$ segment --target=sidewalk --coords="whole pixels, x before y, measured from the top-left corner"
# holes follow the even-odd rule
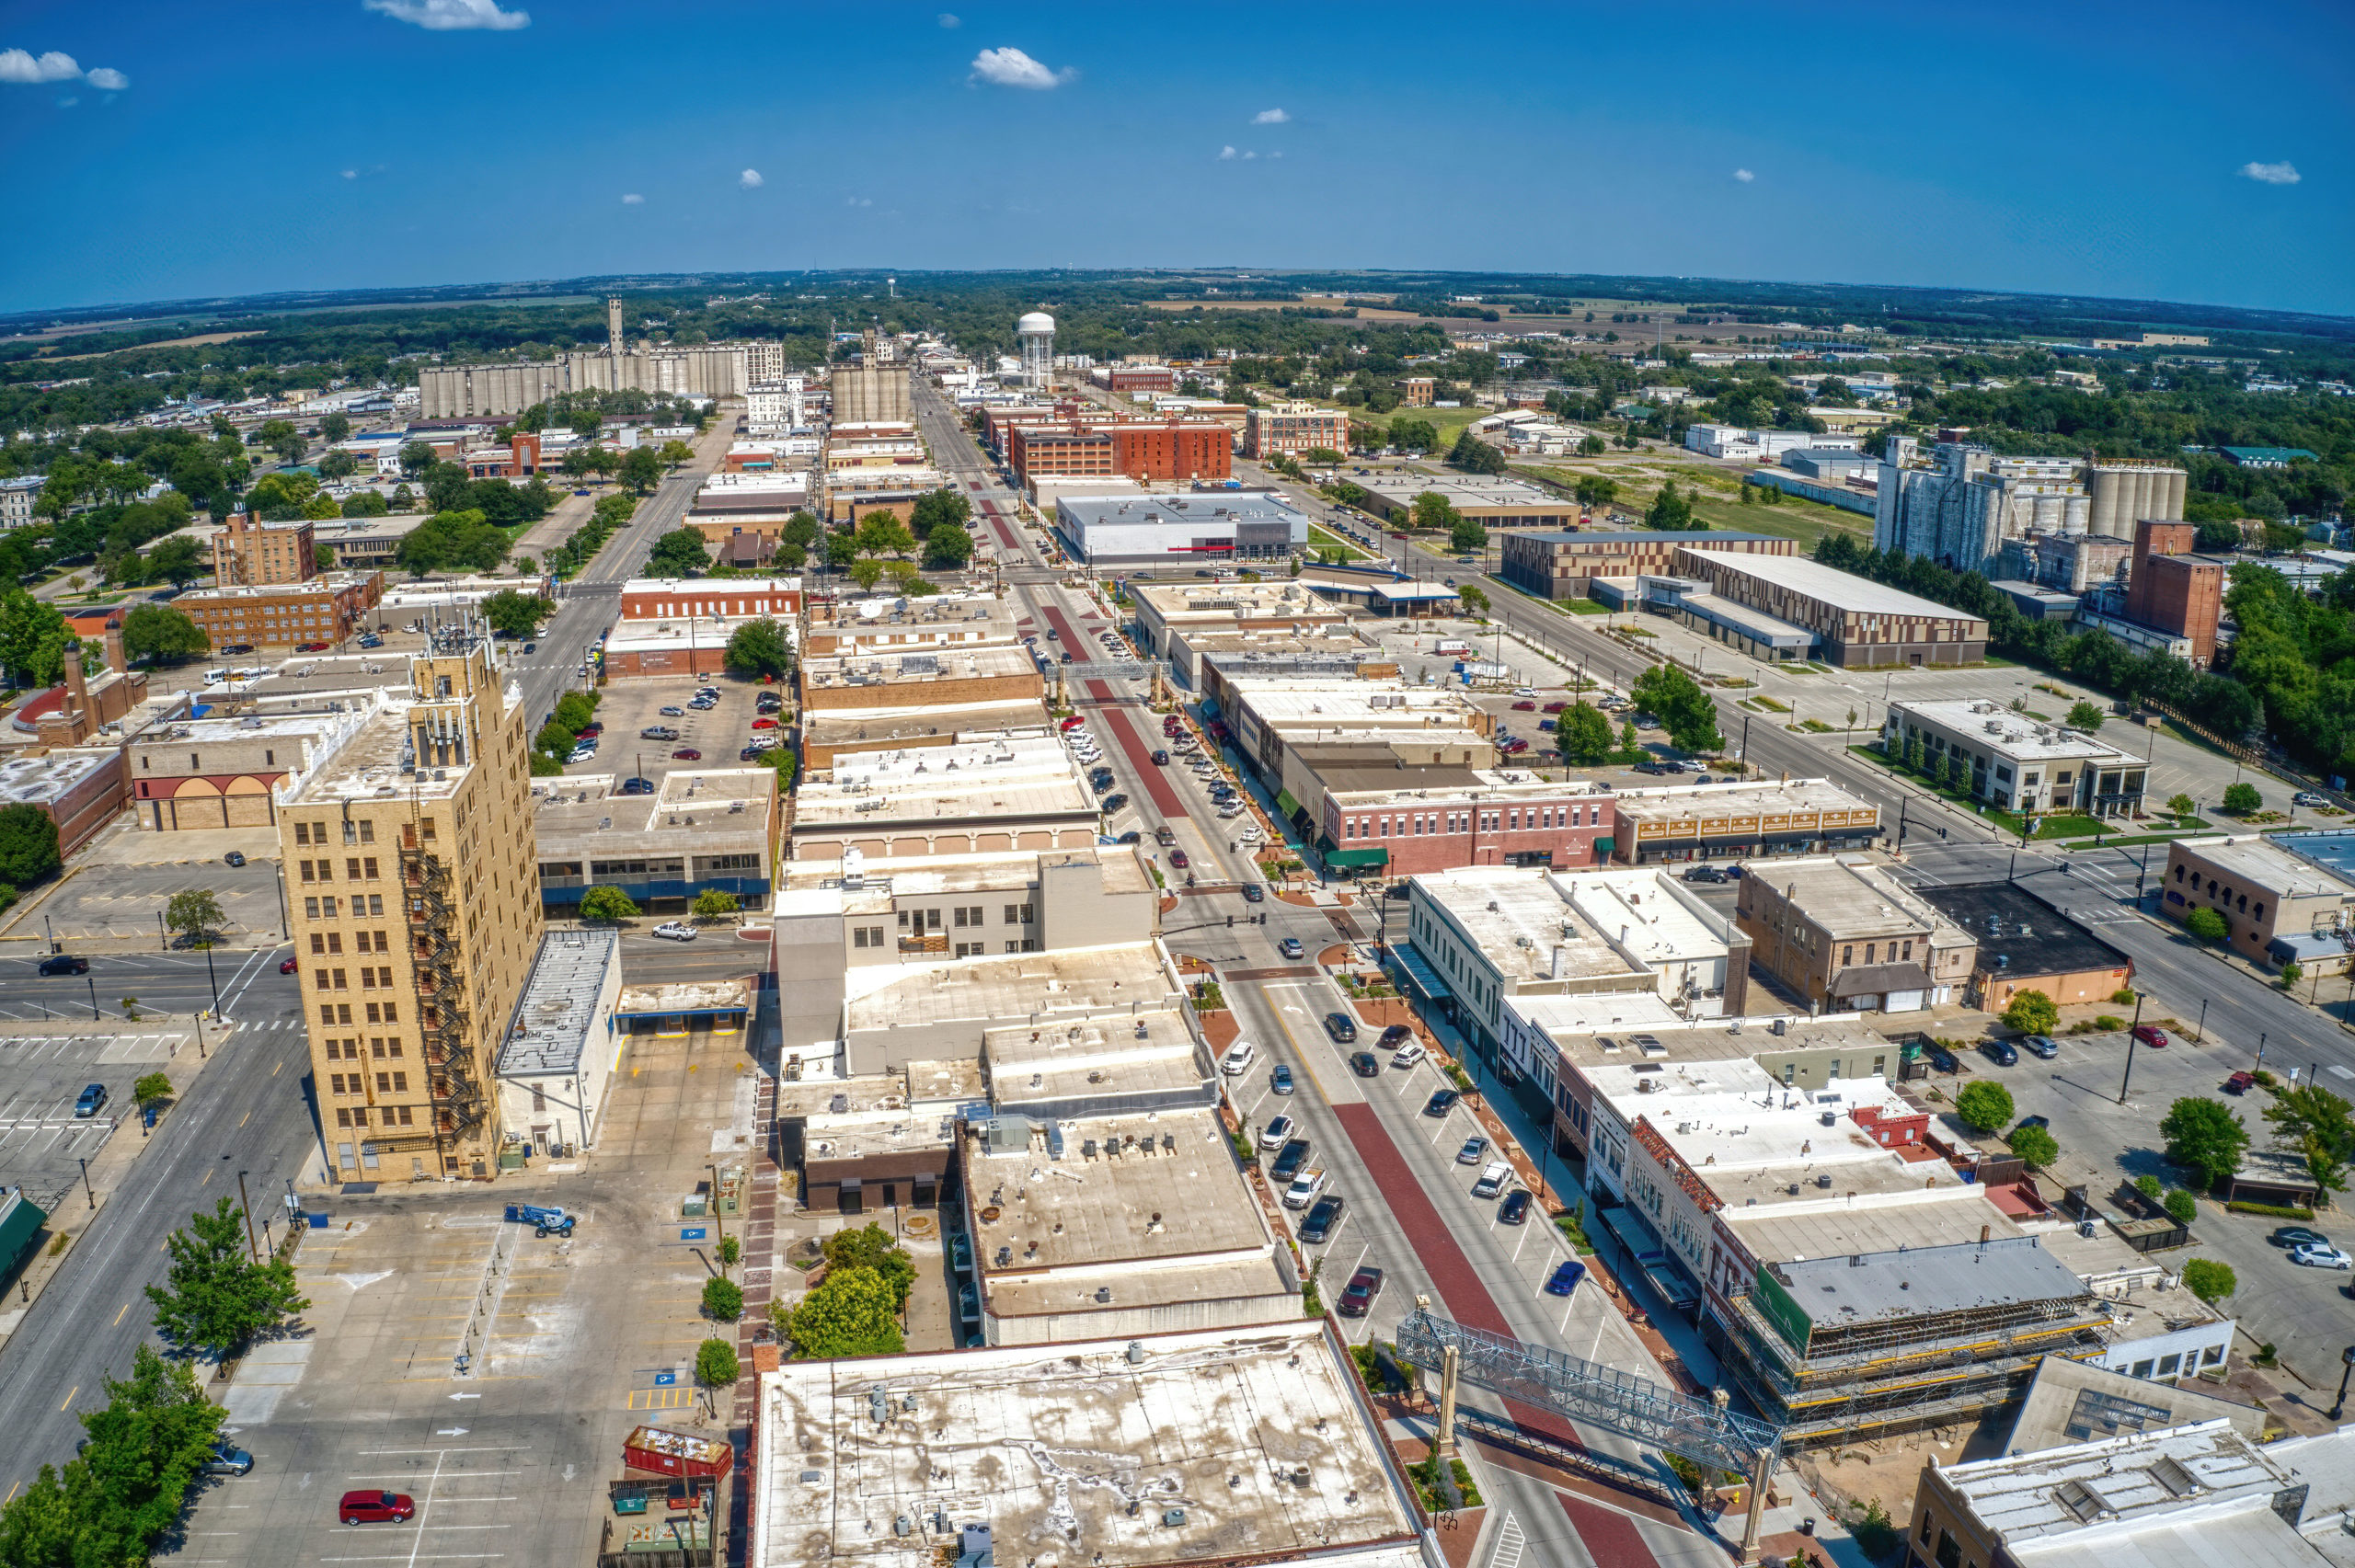
[[[78,1184],[59,1201],[43,1230],[40,1251],[18,1276],[12,1299],[0,1307],[0,1345],[5,1345],[124,1180],[137,1158],[168,1125],[172,1112],[167,1110],[149,1137],[116,1117],[108,1138],[86,1169],[86,1188]],[[173,1080],[173,1104],[185,1101],[190,1087],[233,1031],[204,1024],[202,1048],[197,1049],[196,1025],[129,1034],[103,1024],[0,1026],[0,1036],[27,1039],[113,1036],[130,1053],[120,1059],[148,1061]],[[125,1113],[131,1122],[138,1120],[136,1110]]]

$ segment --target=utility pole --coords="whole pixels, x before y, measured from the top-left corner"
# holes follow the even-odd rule
[[[258,1265],[261,1260],[258,1246],[255,1237],[250,1204],[247,1197],[245,1178],[248,1173],[241,1169],[237,1173],[240,1195],[241,1214],[248,1239],[249,1252],[255,1264]]]
[[[2126,1102],[2133,1063],[2136,1039],[2144,994],[2137,990],[2134,1022],[2130,1028],[2129,1049],[2117,1102],[2122,1106]]]

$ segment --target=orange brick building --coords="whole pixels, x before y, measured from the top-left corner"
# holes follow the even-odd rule
[[[245,647],[257,648],[339,642],[368,625],[384,591],[382,572],[336,574],[301,581],[190,590],[174,601],[174,607],[188,614],[205,632],[215,652]]]
[[[2192,522],[2139,520],[2130,563],[2127,616],[2131,621],[2191,639],[2193,664],[2203,668],[2212,662],[2224,585],[2224,566],[2221,561],[2194,557],[2199,525]]]
[[[1211,421],[1170,420],[1113,424],[1014,427],[1009,432],[1009,461],[1019,482],[1026,485],[1036,477],[1120,476],[1142,481],[1178,481],[1230,477],[1232,470],[1233,436],[1224,425]]]
[[[315,525],[308,519],[265,523],[249,512],[233,512],[211,542],[215,588],[299,582],[316,576]]]

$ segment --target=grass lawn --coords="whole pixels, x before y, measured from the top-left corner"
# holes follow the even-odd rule
[[[1369,553],[1354,544],[1313,523],[1308,530],[1310,546],[1315,549],[1338,549],[1350,558],[1372,558]]]

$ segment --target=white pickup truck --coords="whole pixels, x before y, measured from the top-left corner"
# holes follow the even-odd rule
[[[1483,1199],[1494,1197],[1513,1179],[1512,1167],[1506,1162],[1493,1162],[1484,1167],[1471,1190],[1473,1197]]]
[[[1300,1172],[1282,1196],[1282,1202],[1285,1207],[1292,1208],[1306,1208],[1321,1192],[1327,1183],[1327,1176],[1321,1167],[1310,1167]]]

